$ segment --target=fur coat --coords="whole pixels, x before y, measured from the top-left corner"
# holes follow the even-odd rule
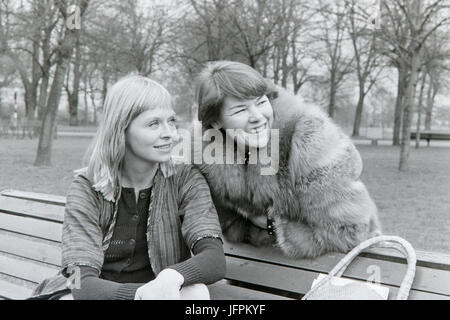
[[[275,175],[260,175],[261,164],[204,164],[198,165],[208,182],[225,237],[230,241],[245,241],[258,245],[270,243],[271,239],[266,230],[256,227],[247,218],[268,215],[274,220],[275,241],[286,255],[297,258],[316,257],[328,252],[347,252],[355,246],[370,237],[381,234],[376,207],[360,177],[362,170],[362,159],[351,141],[319,107],[305,103],[299,98],[280,90],[278,98],[271,101],[274,112],[273,129],[279,129],[279,169]]]

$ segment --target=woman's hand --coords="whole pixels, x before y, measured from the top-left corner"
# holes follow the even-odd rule
[[[180,291],[181,287],[184,282],[184,277],[178,272],[172,269],[168,268],[161,271],[155,279],[144,285],[138,288],[135,295],[135,300],[180,300]]]

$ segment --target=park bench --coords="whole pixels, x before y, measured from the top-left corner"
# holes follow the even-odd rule
[[[34,287],[43,280],[57,273],[61,262],[60,246],[65,197],[44,194],[7,190],[0,193],[0,299],[24,299],[30,296]],[[300,299],[310,288],[313,280],[321,273],[328,273],[344,255],[335,253],[325,255],[316,259],[291,259],[281,254],[279,250],[271,247],[257,248],[247,244],[235,244],[225,243],[227,266],[226,279],[210,286],[212,299],[234,300],[241,299],[245,300]],[[416,275],[409,299],[450,299],[450,256],[446,255],[417,251],[418,258]],[[377,266],[380,271],[380,283],[390,289],[390,298],[394,298],[406,270],[405,260],[398,254],[389,250],[376,249],[365,252],[352,263],[343,276],[352,279],[365,280],[371,275],[367,272]]]
[[[424,132],[419,132],[419,139],[428,141],[427,142],[427,146],[429,147],[430,145],[430,141],[433,140],[450,140],[450,132],[440,131],[422,131]],[[417,136],[417,132],[411,132],[411,140],[415,140]]]

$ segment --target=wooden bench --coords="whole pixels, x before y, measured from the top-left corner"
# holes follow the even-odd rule
[[[44,279],[57,274],[61,261],[60,245],[65,201],[65,197],[44,194],[7,190],[0,193],[0,299],[24,299],[30,296],[33,288]],[[305,259],[296,260],[285,257],[278,249],[270,247],[256,248],[250,245],[225,243],[227,265],[226,281],[221,281],[210,286],[212,299],[249,299],[253,300],[264,299],[299,299],[310,289],[312,281],[321,273],[327,273],[344,256],[340,253],[328,254],[313,260]],[[450,256],[417,251],[418,260],[416,276],[409,299],[450,299]],[[390,298],[394,298],[406,269],[405,260],[394,252],[383,250],[372,250],[355,259],[343,276],[353,279],[365,280],[369,277],[368,270],[374,266],[379,267],[381,284],[390,288]]]
[[[430,140],[450,140],[450,132],[440,131],[422,131],[424,132],[419,132],[419,139],[421,140],[425,140],[427,141],[427,145],[429,148],[430,144]],[[415,140],[417,136],[417,132],[411,132],[411,140]]]

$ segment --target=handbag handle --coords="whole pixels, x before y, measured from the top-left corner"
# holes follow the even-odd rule
[[[330,281],[333,276],[341,277],[349,265],[363,250],[374,247],[385,248],[391,248],[399,251],[406,257],[407,263],[407,270],[399,289],[396,298],[398,300],[405,300],[408,298],[411,287],[414,280],[416,267],[416,254],[413,248],[409,242],[402,238],[397,236],[389,236],[383,235],[381,236],[374,237],[364,241],[351,250],[329,273],[329,274],[316,284],[301,300],[305,300],[314,292],[326,283]]]

